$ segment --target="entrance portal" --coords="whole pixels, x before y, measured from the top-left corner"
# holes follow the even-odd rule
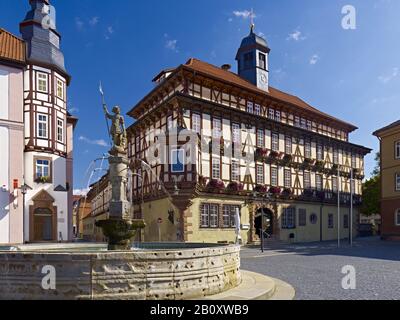
[[[50,209],[42,208],[37,208],[34,212],[34,242],[50,241],[54,241],[53,236],[53,214]]]
[[[273,212],[268,209],[264,208],[258,210],[255,217],[255,225],[256,233],[261,239],[261,233],[262,227],[264,232],[263,231],[264,238],[271,238],[273,235],[274,231],[273,224],[274,226],[273,216]]]

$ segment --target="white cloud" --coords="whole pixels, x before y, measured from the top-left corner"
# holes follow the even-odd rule
[[[302,32],[298,30],[296,30],[294,31],[288,35],[287,41],[288,40],[301,41],[306,39],[306,37],[304,36],[302,36]]]
[[[74,107],[69,108],[68,110],[71,114],[74,113],[78,113],[79,111],[79,109]]]
[[[75,19],[75,23],[76,27],[80,30],[84,28],[84,22],[80,19],[82,18],[76,17]]]
[[[101,139],[96,140],[92,140],[86,137],[82,136],[80,136],[78,140],[86,143],[103,147],[108,147],[109,145],[105,140]]]
[[[89,23],[91,26],[95,26],[97,25],[99,21],[99,17],[95,16],[96,17],[92,17],[89,21]]]
[[[311,64],[309,65],[313,65],[317,64],[317,63],[320,59],[320,58],[317,54],[314,54],[311,58],[309,62]]]
[[[171,39],[169,35],[166,33],[164,34],[165,42],[165,48],[169,50],[173,51],[177,53],[179,52],[177,45],[178,41],[177,39]]]
[[[86,196],[89,191],[89,189],[74,189],[73,192],[74,195],[81,196]]]
[[[111,34],[112,36],[115,32],[114,28],[112,27],[114,26],[108,26],[105,34],[105,39],[108,40],[111,38]]]
[[[394,67],[391,72],[390,74],[382,75],[378,77],[378,80],[384,84],[386,84],[391,81],[395,78],[398,77],[399,73],[399,69],[398,67]]]
[[[239,18],[247,19],[252,18],[250,17],[256,18],[256,16],[253,12],[246,10],[242,10],[244,11],[233,11],[233,15]]]
[[[177,47],[177,42],[179,42],[175,39],[173,40],[167,40],[165,46],[166,48],[171,50],[176,51]]]

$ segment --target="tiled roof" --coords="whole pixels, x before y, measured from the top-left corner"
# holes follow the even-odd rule
[[[388,129],[396,128],[396,127],[400,128],[400,120],[399,120],[385,127],[380,129],[373,133],[376,136],[378,136],[385,131],[390,130]]]
[[[328,120],[337,122],[351,130],[356,130],[357,127],[327,114],[313,107],[298,97],[285,93],[270,86],[268,92],[261,90],[251,83],[243,79],[235,73],[225,70],[197,59],[191,58],[183,67],[211,76],[225,82],[250,90],[259,94],[266,95],[278,100],[288,103],[297,107],[303,112],[316,114]]]
[[[25,63],[25,55],[26,57],[25,48],[25,42],[21,39],[17,37],[5,30],[0,28],[0,59],[3,59],[19,63]]]

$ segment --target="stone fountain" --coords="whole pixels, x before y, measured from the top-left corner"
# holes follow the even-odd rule
[[[113,143],[113,146],[109,153],[109,177],[112,187],[112,195],[109,212],[109,220],[97,221],[96,226],[102,228],[103,234],[108,238],[108,250],[127,250],[131,248],[132,244],[132,239],[136,236],[137,230],[145,228],[145,224],[144,220],[136,220],[132,218],[131,204],[127,199],[127,175],[129,167],[129,162],[126,151],[127,138],[124,119],[118,106],[113,108],[113,114],[109,113],[104,103],[103,107],[106,118],[111,120],[111,130],[108,131]]]
[[[113,114],[109,113],[104,105],[105,116],[112,121],[110,133],[113,143],[109,159],[109,176],[112,186],[112,196],[108,220],[98,222],[108,240],[108,246],[100,244],[35,244],[0,247],[0,300],[107,300],[171,300],[198,299],[223,292],[238,286],[242,280],[240,269],[240,245],[226,245],[187,243],[141,243],[136,247],[131,244],[137,232],[146,226],[144,220],[134,220],[132,216],[131,203],[127,200],[128,162],[126,151],[127,138],[123,118],[118,107],[113,108]]]

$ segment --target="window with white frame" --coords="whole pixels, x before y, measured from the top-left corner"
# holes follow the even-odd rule
[[[181,173],[185,171],[185,150],[183,149],[175,149],[171,150],[171,172],[174,173]]]
[[[240,180],[240,168],[239,161],[235,160],[232,160],[231,167],[231,180],[237,182],[241,181]]]
[[[257,147],[260,148],[264,148],[265,146],[265,133],[263,129],[258,129],[257,132]]]
[[[304,145],[305,158],[310,159],[312,158],[311,143],[312,142],[306,141]]]
[[[275,167],[271,167],[271,186],[276,187],[278,186],[278,169]]]
[[[292,138],[288,136],[286,136],[285,139],[285,153],[288,155],[292,155]]]
[[[277,122],[281,122],[281,112],[280,111],[276,111],[275,115],[275,119]]]
[[[286,208],[283,210],[282,217],[282,229],[295,229],[296,227],[296,209],[292,207],[290,208]]]
[[[200,114],[194,113],[192,115],[192,130],[197,133],[200,134],[201,134],[201,118]]]
[[[279,134],[275,133],[272,133],[272,146],[271,144],[272,151],[278,152],[279,150]]]
[[[396,213],[395,214],[395,224],[396,226],[400,226],[400,209],[397,209]]]
[[[301,128],[303,129],[307,129],[307,123],[306,119],[301,118]]]
[[[396,173],[395,177],[396,183],[396,191],[400,191],[400,173]]]
[[[339,151],[336,149],[334,149],[333,154],[333,160],[334,164],[339,164]]]
[[[57,88],[56,93],[58,98],[63,99],[64,99],[64,84],[61,80],[57,79],[56,82],[56,90]]]
[[[38,91],[47,93],[48,91],[48,75],[45,73],[39,73],[38,71],[37,76],[37,89]]]
[[[212,160],[212,179],[220,179],[221,177],[221,165],[220,158],[218,158],[214,157]]]
[[[396,159],[400,159],[400,141],[397,141],[395,144],[395,157]]]
[[[241,133],[240,126],[239,124],[233,123],[232,126],[232,140],[234,144],[240,144],[241,142]]]
[[[257,172],[256,183],[259,185],[263,185],[265,184],[264,171],[264,165],[262,165],[258,164],[257,167]]]
[[[254,104],[252,102],[248,102],[247,105],[247,112],[253,114],[254,112]]]
[[[304,172],[304,189],[311,189],[311,176],[310,172]]]
[[[61,119],[57,119],[57,141],[63,143],[64,141],[64,121]]]
[[[296,116],[295,119],[294,123],[295,127],[300,127],[300,117]]]
[[[317,146],[317,160],[322,161],[324,160],[324,153],[323,146],[319,144]]]
[[[255,104],[255,114],[257,115],[261,115],[261,106],[259,104]]]
[[[357,159],[356,155],[353,155],[351,156],[352,168],[357,168]]]
[[[323,188],[323,179],[322,175],[316,175],[316,186],[317,190],[321,191]]]
[[[307,224],[307,213],[306,209],[299,209],[299,214],[298,212],[299,218],[299,226],[302,227],[306,226]]]
[[[312,131],[312,121],[308,120],[307,123],[307,130]]]
[[[284,187],[287,188],[292,188],[292,174],[291,169],[285,169],[284,174]]]
[[[48,138],[48,116],[44,114],[38,114],[37,117],[37,136],[40,138]]]
[[[210,227],[212,228],[216,228],[218,227],[219,217],[219,206],[217,205],[210,205]]]
[[[222,123],[221,119],[215,118],[213,120],[213,138],[216,139],[220,139],[222,135]]]
[[[236,213],[238,210],[240,215],[240,207],[235,205],[224,205],[223,208],[223,228],[235,228],[236,226],[236,222],[235,215],[236,217]]]
[[[201,228],[217,228],[218,226],[219,214],[219,206],[216,204],[202,204],[200,209],[201,215],[200,224]]]
[[[273,109],[269,109],[269,116],[268,114],[269,119],[274,120],[275,120],[275,110]]]
[[[50,160],[41,159],[37,159],[35,163],[35,172],[36,178],[49,178],[51,174],[50,171]]]

